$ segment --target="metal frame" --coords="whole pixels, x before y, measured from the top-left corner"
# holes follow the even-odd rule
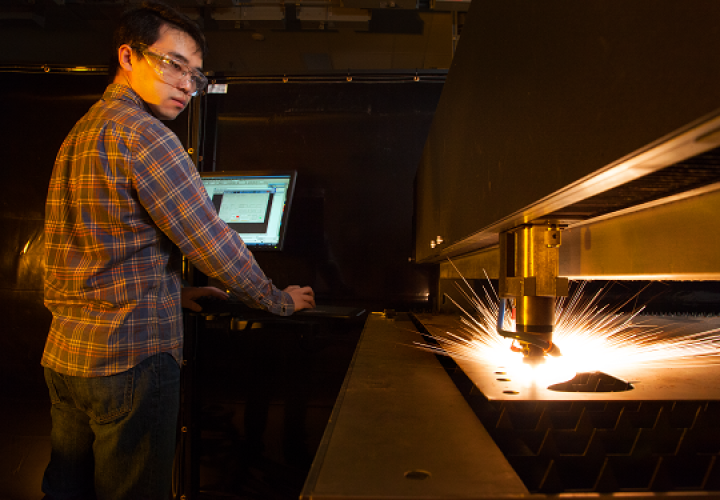
[[[716,216],[720,211],[720,183],[709,186],[598,218],[569,225],[563,232],[560,250],[560,275],[572,279],[603,279],[626,280],[649,279],[692,280],[720,280],[720,219]],[[471,279],[498,278],[500,274],[500,250],[496,245],[474,252],[440,262],[440,279]]]

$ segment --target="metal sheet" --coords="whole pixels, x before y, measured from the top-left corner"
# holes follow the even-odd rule
[[[534,383],[522,383],[516,373],[509,372],[507,367],[499,364],[453,357],[453,359],[484,396],[491,400],[524,401],[598,401],[617,400],[632,401],[661,400],[720,400],[720,364],[709,364],[690,367],[653,367],[629,365],[608,374],[632,383],[635,389],[623,392],[579,393],[554,391]],[[689,334],[720,328],[720,317],[704,318],[653,318],[652,323],[660,326],[672,324],[674,328],[683,327],[678,333]],[[458,331],[462,326],[457,316],[421,315],[419,319],[432,335],[442,337],[449,331]]]
[[[422,339],[409,321],[391,320],[375,313],[369,317],[327,430],[302,494],[303,499],[369,498],[495,498],[508,495],[525,496],[528,492],[434,356],[412,345]]]

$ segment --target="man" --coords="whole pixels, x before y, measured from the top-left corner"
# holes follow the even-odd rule
[[[186,289],[181,295],[180,250],[203,272],[219,280],[248,303],[283,316],[315,305],[312,289],[293,286],[281,292],[267,279],[242,241],[217,216],[192,163],[175,135],[159,121],[174,119],[204,87],[207,81],[201,72],[205,47],[204,35],[189,19],[163,4],[146,4],[124,15],[114,37],[117,68],[110,67],[114,78],[102,97],[73,128],[58,153],[49,188],[46,210],[46,268],[45,303],[54,315],[42,360],[52,403],[52,455],[43,480],[43,491],[50,499],[165,499],[169,497],[179,401],[179,366],[182,359],[181,304],[198,309],[193,299],[205,295],[225,295],[217,289]]]

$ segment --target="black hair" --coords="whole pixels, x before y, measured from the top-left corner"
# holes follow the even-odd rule
[[[171,6],[156,1],[144,3],[125,12],[121,17],[113,35],[113,54],[110,60],[109,69],[109,78],[112,83],[119,68],[118,49],[124,44],[143,44],[147,46],[153,45],[160,38],[160,29],[165,25],[183,32],[187,34],[193,39],[204,58],[207,48],[205,37],[199,26],[191,19]]]

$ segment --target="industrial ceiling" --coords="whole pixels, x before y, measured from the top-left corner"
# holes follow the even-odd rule
[[[204,67],[210,72],[240,75],[279,75],[368,72],[418,72],[444,70],[449,67],[469,0],[302,0],[294,2],[278,0],[172,0],[167,2],[174,5],[199,22],[207,35],[209,48]],[[139,0],[4,0],[0,4],[0,66],[32,64],[98,66],[107,64],[113,22],[125,8],[137,4]]]

